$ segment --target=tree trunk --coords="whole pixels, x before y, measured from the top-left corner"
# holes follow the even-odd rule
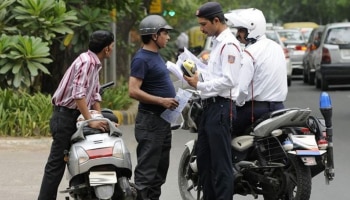
[[[58,41],[54,40],[54,41],[50,48],[50,53],[53,59],[54,59],[53,62],[48,65],[48,69],[51,75],[46,75],[45,73],[42,77],[42,83],[41,92],[53,95],[53,94],[57,88],[65,72],[73,60],[75,56],[70,53],[70,52],[74,52],[69,48],[65,50],[60,50],[60,44]]]
[[[140,12],[129,13],[121,18],[117,19],[117,26],[116,41],[117,71],[117,75],[116,75],[118,80],[123,80],[121,79],[127,80],[129,76],[130,72],[130,62],[133,55],[137,50],[140,46],[140,41],[131,41],[134,43],[130,45],[130,35],[131,31],[135,24],[139,16],[136,14]],[[143,6],[139,8],[148,12],[151,0],[143,0]]]
[[[129,42],[129,33],[136,21],[136,17],[132,16],[127,16],[128,19],[118,20],[117,22],[116,41],[117,44],[115,49],[116,55],[117,70],[116,71],[117,75],[116,75],[118,80],[124,79],[128,79],[129,75],[130,67],[129,69],[130,63],[130,58],[131,46]]]

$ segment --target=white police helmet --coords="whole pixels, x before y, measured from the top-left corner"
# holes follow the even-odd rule
[[[261,36],[265,34],[266,30],[266,20],[261,10],[254,8],[249,8],[247,9],[241,9],[237,11],[233,11],[225,14],[225,17],[227,20],[228,25],[237,28],[246,28],[248,32],[247,38],[256,39],[256,40],[260,38]]]

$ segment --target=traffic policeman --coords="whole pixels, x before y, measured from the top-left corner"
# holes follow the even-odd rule
[[[198,128],[197,153],[197,164],[202,187],[203,187],[203,200],[232,200],[234,179],[232,165],[231,142],[231,133],[230,135],[231,121],[236,111],[234,102],[238,95],[238,80],[241,58],[241,49],[238,41],[227,26],[222,8],[218,2],[209,2],[202,5],[197,11],[196,15],[201,31],[207,35],[213,37],[213,44],[208,63],[206,72],[202,73],[203,82],[198,82],[198,72],[192,77],[184,76],[185,80],[192,86],[201,92],[203,111],[202,117]]]
[[[286,99],[287,93],[288,92],[286,62],[283,50],[279,44],[269,39],[265,36],[266,28],[266,22],[263,12],[255,8],[248,8],[235,13],[229,13],[225,14],[229,24],[231,24],[238,29],[246,29],[245,44],[245,48],[242,55],[242,63],[239,80],[239,94],[236,101],[237,109],[237,117],[234,124],[234,136],[243,135],[248,129],[252,123],[266,113],[285,108],[283,103]]]

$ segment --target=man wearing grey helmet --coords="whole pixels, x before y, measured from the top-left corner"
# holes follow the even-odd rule
[[[101,112],[100,104],[101,98],[99,91],[100,87],[99,78],[99,72],[102,67],[101,61],[106,58],[109,58],[113,50],[114,44],[114,35],[109,31],[103,30],[99,30],[91,33],[89,44],[89,50],[80,54],[66,71],[59,85],[52,98],[53,112],[50,122],[50,127],[53,140],[49,157],[47,161],[39,195],[38,200],[56,200],[58,187],[64,174],[66,164],[64,160],[64,151],[70,149],[70,139],[76,130],[76,120],[81,113],[87,120],[92,118],[89,108]],[[108,125],[106,121],[93,121],[88,124],[91,128],[95,128],[104,131],[108,130]]]
[[[165,62],[159,54],[159,49],[164,48],[170,39],[168,31],[172,29],[162,17],[157,15],[150,15],[141,20],[139,31],[144,45],[136,54],[133,58],[131,64],[131,71],[129,79],[129,96],[139,101],[138,112],[135,121],[135,138],[138,143],[137,150],[137,163],[134,173],[134,179],[138,191],[137,200],[159,200],[161,193],[161,186],[165,183],[169,165],[170,153],[172,136],[171,133],[171,125],[159,115],[166,109],[176,109],[178,103],[175,99],[176,94],[175,89],[170,78]]]

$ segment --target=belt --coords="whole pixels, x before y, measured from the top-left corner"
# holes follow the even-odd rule
[[[272,103],[273,104],[282,104],[282,102],[272,101],[252,101],[254,102],[250,101],[247,101],[246,104],[248,105],[252,105],[253,102],[253,106],[256,107],[270,107]]]
[[[62,106],[54,106],[54,111],[59,112],[65,112],[76,113],[80,113],[80,111],[76,109],[72,109]]]
[[[201,100],[202,106],[205,107],[211,104],[217,103],[220,102],[229,102],[230,100],[229,98],[225,98],[220,96],[215,96],[217,97],[212,97],[204,99]]]
[[[150,111],[142,109],[138,109],[138,112],[145,114],[147,114],[159,116],[162,114],[159,112]]]

